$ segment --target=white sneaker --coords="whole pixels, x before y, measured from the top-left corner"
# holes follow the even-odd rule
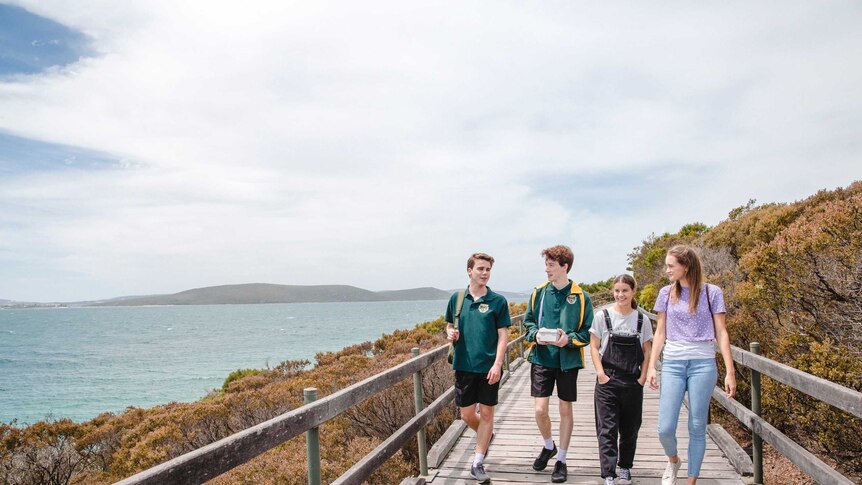
[[[616,485],[613,477],[606,477],[604,481],[604,485]]]
[[[666,468],[662,477],[662,485],[676,485],[676,476],[681,466],[681,460],[678,460],[676,463],[668,462]]]

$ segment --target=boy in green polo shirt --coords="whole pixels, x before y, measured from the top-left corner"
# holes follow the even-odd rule
[[[460,408],[462,420],[477,434],[474,460],[471,469],[471,476],[482,484],[490,483],[490,478],[484,470],[484,459],[492,435],[494,413],[508,337],[508,328],[511,324],[508,305],[505,297],[494,292],[487,285],[495,258],[483,253],[475,253],[468,258],[467,265],[469,285],[461,303],[460,316],[458,306],[458,292],[452,295],[446,310],[447,337],[454,345],[453,368],[455,372],[455,402]],[[479,415],[475,409],[475,403],[479,403]],[[457,314],[458,328],[453,324]]]
[[[524,319],[525,340],[535,343],[528,359],[531,363],[531,394],[535,399],[535,413],[537,425],[544,440],[544,446],[532,467],[538,471],[545,469],[550,458],[556,454],[557,460],[551,477],[554,484],[567,481],[567,452],[573,428],[572,402],[577,399],[577,382],[578,370],[584,366],[584,348],[590,344],[589,330],[593,319],[593,309],[589,295],[567,276],[573,262],[573,252],[566,246],[558,245],[542,251],[548,280],[533,291]],[[549,411],[549,400],[556,385],[559,402],[560,426],[560,449],[558,450],[553,440]]]

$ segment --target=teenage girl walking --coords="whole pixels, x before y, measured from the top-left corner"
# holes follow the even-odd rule
[[[631,470],[635,454],[638,434],[642,421],[643,386],[645,382],[652,337],[652,327],[648,318],[638,311],[634,297],[637,287],[633,277],[624,273],[613,279],[613,294],[615,303],[611,308],[596,313],[591,329],[591,356],[598,377],[594,395],[596,427],[599,447],[601,475],[607,485],[614,485],[615,476],[619,478],[618,484],[632,484]],[[619,464],[619,473],[615,470]]]
[[[701,263],[695,251],[688,246],[678,245],[669,250],[665,260],[666,271],[671,283],[660,290],[654,309],[659,316],[646,379],[653,390],[658,388],[656,364],[663,350],[658,430],[659,438],[668,460],[661,485],[675,485],[677,473],[681,465],[677,450],[676,430],[684,395],[688,391],[689,405],[688,429],[689,433],[687,484],[692,485],[697,482],[705,452],[707,418],[712,391],[717,382],[717,369],[714,346],[717,341],[727,371],[724,381],[724,388],[728,397],[733,397],[736,390],[735,372],[725,320],[726,311],[722,290],[717,286],[704,283]]]

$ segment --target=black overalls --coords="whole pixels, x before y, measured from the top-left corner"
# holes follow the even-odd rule
[[[609,312],[604,310],[606,325],[610,334],[606,348],[601,360],[605,372],[611,379],[605,384],[596,383],[595,394],[595,407],[596,423],[602,478],[616,477],[616,466],[632,469],[638,434],[642,421],[643,387],[637,382],[644,356],[640,340],[644,314],[638,313],[637,335],[614,335]]]

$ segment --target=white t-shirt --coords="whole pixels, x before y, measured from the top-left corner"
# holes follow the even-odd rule
[[[638,311],[633,309],[628,315],[619,314],[611,307],[607,309],[611,320],[611,327],[615,335],[627,335],[632,336],[637,334],[637,329]],[[594,312],[594,320],[589,332],[601,339],[600,355],[604,354],[610,334],[608,329],[603,311],[599,310]],[[653,336],[652,324],[649,318],[644,314],[640,337],[641,345],[652,340]]]

